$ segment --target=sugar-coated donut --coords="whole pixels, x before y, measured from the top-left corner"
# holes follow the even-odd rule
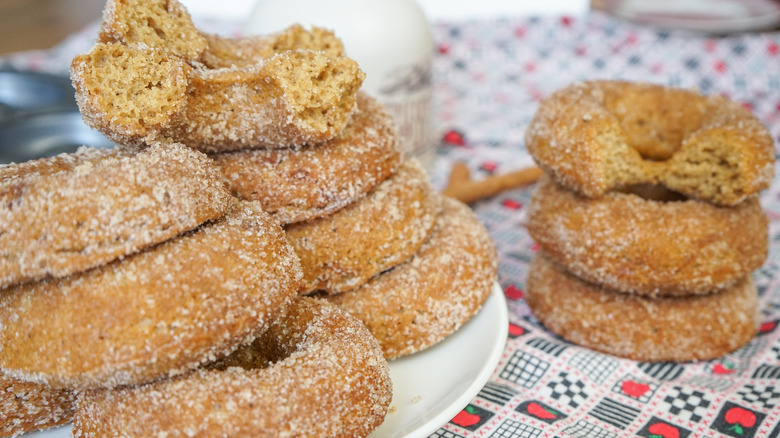
[[[497,278],[498,259],[494,243],[484,226],[467,206],[454,199],[442,198],[442,210],[428,240],[412,257],[403,263],[375,277],[358,289],[325,298],[362,320],[379,342],[386,358],[396,358],[423,350],[437,343],[455,331],[476,313],[487,298]]]
[[[407,259],[422,245],[433,227],[440,203],[430,184],[427,174],[417,159],[409,158],[401,166],[395,174],[378,185],[364,197],[330,215],[309,221],[291,224],[285,227],[287,238],[300,258],[303,272],[302,293],[318,290],[333,294],[356,288],[373,276]]]
[[[145,150],[81,148],[75,153],[0,167],[0,286],[52,276],[61,277],[103,264],[174,236],[224,214],[230,203],[231,197],[219,171],[205,155],[178,144],[155,144]]]
[[[320,51],[336,56],[344,56],[344,48],[342,43],[331,31],[315,27],[309,31],[296,24],[280,32],[271,34],[233,38],[203,32],[196,27],[185,6],[175,0],[108,0],[103,11],[103,17],[98,37],[98,42],[131,45],[141,45],[164,50],[181,58],[191,64],[202,64],[210,68],[217,68],[250,65],[284,51],[300,49]]]
[[[192,66],[182,59],[163,50],[139,46],[127,46],[115,43],[98,43],[86,54],[76,56],[71,65],[71,74],[80,111],[86,123],[121,144],[131,145],[167,138],[206,152],[215,152],[248,148],[278,148],[319,143],[330,140],[346,126],[356,106],[356,94],[365,76],[355,61],[346,57],[332,57],[323,52],[304,50],[286,51],[247,67],[212,69]]]
[[[536,162],[559,183],[589,197],[597,197],[614,188],[639,183],[661,184],[687,196],[720,205],[734,205],[761,190],[768,188],[774,177],[774,143],[766,128],[748,111],[737,103],[720,96],[705,96],[695,92],[658,85],[615,81],[591,81],[572,84],[554,93],[542,102],[526,132],[526,146]]]
[[[27,432],[46,429],[65,424],[71,421],[75,413],[77,396],[75,392],[65,389],[53,389],[45,385],[21,381],[17,379],[0,376],[0,437],[17,436]]]
[[[255,203],[237,202],[226,215],[191,232],[110,264],[58,280],[46,280],[9,287],[0,296],[0,370],[13,378],[75,389],[133,384],[184,372],[231,351],[252,339],[257,330],[270,323],[297,292],[301,274],[298,259],[287,242],[280,226]]]
[[[194,436],[223,437],[364,437],[383,422],[391,401],[392,389],[388,365],[375,340],[359,321],[322,300],[302,296],[293,303],[288,313],[276,322],[249,347],[242,348],[220,364],[169,380],[133,387],[88,392],[80,399],[73,427],[74,437],[190,437]]]
[[[361,92],[358,96],[358,109],[344,130],[331,141],[318,145],[294,149],[250,149],[211,155],[214,161],[225,177],[232,192],[240,198],[258,201],[276,219],[285,224],[309,220],[329,214],[355,201],[396,171],[401,162],[401,147],[390,115],[378,101]]]
[[[545,177],[541,180],[532,196],[527,215],[527,230],[549,257],[580,278],[612,289],[646,295],[676,295],[703,294],[732,285],[763,264],[768,254],[768,221],[756,196],[752,197],[733,207],[720,207],[698,200],[681,200],[665,201],[646,198],[635,193],[612,191],[599,198],[588,198],[562,187]]]
[[[681,297],[650,298],[611,291],[585,282],[561,269],[541,252],[532,260],[525,290],[525,299],[534,315],[551,331],[574,343],[602,352],[639,361],[673,361],[682,362],[717,358],[735,350],[750,341],[757,331],[759,321],[758,296],[751,276],[747,275],[731,287],[708,295]]]

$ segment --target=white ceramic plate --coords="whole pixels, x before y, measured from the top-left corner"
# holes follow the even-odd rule
[[[780,3],[775,0],[656,0],[652,1],[640,0],[594,0],[594,7],[605,10],[617,16],[640,23],[671,29],[685,29],[708,33],[721,34],[756,31],[774,28],[780,25]]]
[[[407,356],[390,362],[390,372],[393,383],[393,399],[390,412],[382,425],[371,434],[371,438],[390,438],[399,437],[410,438],[427,437],[444,425],[469,403],[479,392],[492,375],[504,350],[507,337],[508,323],[507,305],[501,287],[495,283],[492,292],[480,311],[457,331],[435,346],[414,355]]]
[[[427,437],[449,421],[475,397],[492,375],[504,349],[507,336],[508,322],[507,306],[501,286],[495,284],[490,295],[479,312],[456,332],[438,344],[422,352],[390,362],[390,372],[394,387],[393,399],[390,412],[382,425],[371,434],[371,438],[384,438],[401,437],[408,438]],[[69,438],[71,429],[69,425],[59,428],[22,435],[26,438]]]

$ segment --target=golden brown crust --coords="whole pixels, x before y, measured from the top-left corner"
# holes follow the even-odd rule
[[[395,358],[423,350],[437,343],[456,330],[475,314],[489,295],[497,275],[497,255],[494,242],[472,211],[465,205],[453,199],[442,197],[443,209],[428,240],[411,258],[400,265],[371,279],[368,283],[356,290],[328,297],[327,299],[362,320],[379,341],[386,358]]]
[[[613,289],[645,295],[674,295],[705,294],[717,289],[729,287],[763,264],[768,254],[768,221],[756,197],[752,197],[733,207],[720,207],[696,200],[670,201],[666,202],[647,199],[632,193],[610,192],[599,198],[590,199],[557,185],[549,178],[543,178],[533,194],[527,217],[527,227],[530,234],[552,259],[580,278]]]
[[[368,195],[328,216],[305,222],[291,224],[286,227],[287,238],[300,258],[303,271],[302,293],[320,290],[330,293],[338,293],[356,288],[373,276],[407,259],[423,244],[434,224],[439,207],[439,200],[433,191],[425,171],[416,159],[407,159],[395,174],[375,187]]]
[[[525,290],[525,298],[533,313],[547,328],[574,343],[602,352],[639,361],[676,361],[680,362],[713,359],[735,350],[750,341],[757,331],[759,318],[757,293],[750,275],[745,276],[732,287],[709,295],[685,297],[649,298],[610,291],[585,282],[556,266],[542,252],[532,260]]]
[[[250,339],[256,331],[273,320],[298,289],[300,277],[299,261],[286,241],[280,226],[254,203],[244,202],[235,204],[228,214],[189,233],[108,265],[60,280],[48,280],[7,288],[0,297],[0,368],[10,376],[24,380],[71,388],[107,387],[144,382],[162,376],[179,374],[233,350]]]
[[[101,265],[177,235],[224,214],[230,203],[231,196],[215,166],[205,155],[177,144],[156,144],[140,152],[116,148],[111,150],[84,148],[75,153],[0,167],[0,286],[52,276],[61,277]]]
[[[99,43],[94,46],[89,53],[75,57],[71,66],[71,74],[79,107],[85,122],[121,144],[134,145],[166,138],[206,152],[215,152],[252,148],[279,148],[320,143],[330,140],[346,126],[356,106],[356,94],[365,76],[353,60],[345,57],[333,57],[321,52],[298,50],[284,52],[245,68],[234,67],[214,70],[192,67],[180,58],[158,49]]]
[[[391,117],[380,103],[363,93],[358,93],[358,109],[344,130],[332,140],[323,144],[297,149],[247,150],[211,155],[225,177],[231,190],[240,198],[257,201],[276,219],[285,224],[314,219],[331,213],[355,201],[396,171],[401,162],[401,148]]]
[[[309,50],[320,51],[336,57],[345,56],[343,44],[331,31],[315,27],[310,31],[297,24],[292,25],[282,31],[273,34],[233,38],[202,32],[194,24],[185,7],[177,0],[107,0],[97,41],[105,43],[116,43],[133,46],[141,45],[165,51],[191,64],[202,64],[209,68],[242,67],[251,65],[285,51],[294,50]]]
[[[65,424],[71,421],[75,413],[77,394],[69,390],[61,390],[53,389],[45,385],[21,381],[16,379],[0,376],[0,437],[15,436],[28,432],[46,429]]]
[[[263,437],[295,436],[364,437],[383,421],[392,397],[392,386],[387,365],[376,342],[358,320],[323,301],[302,296],[291,306],[291,310],[249,347],[245,347],[218,366],[200,370],[182,377],[137,387],[88,392],[81,400],[73,428],[75,437],[148,437],[152,436],[183,437],[196,436]]]
[[[539,165],[552,175],[558,183],[590,197],[596,197],[621,186],[642,183],[660,184],[690,197],[721,205],[735,205],[761,190],[768,188],[774,178],[774,144],[766,128],[751,114],[739,104],[719,96],[703,96],[695,92],[649,84],[614,81],[593,81],[573,84],[556,92],[541,103],[526,133],[527,148]]]

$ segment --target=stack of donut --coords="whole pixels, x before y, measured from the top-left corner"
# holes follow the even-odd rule
[[[79,152],[0,168],[3,223],[0,289],[0,435],[7,437],[72,421],[74,437],[222,436],[366,436],[383,421],[393,396],[387,360],[427,349],[459,328],[482,306],[496,278],[497,259],[492,239],[467,206],[434,193],[422,166],[402,153],[392,120],[382,105],[360,91],[363,74],[330,31],[293,26],[278,34],[235,39],[206,34],[195,27],[183,6],[174,0],[108,0],[97,44],[72,62],[71,75],[84,121],[118,143],[112,151],[83,148]]]
[[[722,97],[657,85],[616,81],[594,81],[573,84],[558,91],[542,102],[525,136],[528,150],[546,174],[533,194],[527,217],[527,228],[540,249],[529,269],[526,300],[535,316],[552,331],[573,342],[606,353],[641,361],[692,361],[720,357],[747,343],[757,331],[759,314],[757,293],[750,274],[766,260],[768,248],[768,224],[758,200],[760,191],[769,187],[774,176],[774,145],[765,127],[741,105]]]
[[[326,301],[300,296],[303,273],[299,258],[282,227],[261,202],[234,197],[218,164],[204,153],[252,146],[267,147],[285,142],[303,144],[335,141],[353,120],[362,74],[353,60],[325,49],[340,44],[329,32],[293,27],[277,35],[240,40],[220,39],[194,31],[185,10],[174,1],[110,2],[106,6],[100,40],[89,53],[74,58],[71,72],[83,118],[119,144],[111,151],[84,147],[75,153],[1,167],[0,328],[0,436],[11,436],[72,421],[74,437],[128,436],[365,436],[383,422],[393,394],[388,365],[377,341],[359,320]],[[234,65],[228,56],[245,59],[248,48],[257,49],[256,58],[244,66]],[[195,48],[199,39],[207,41],[199,54],[177,52]],[[122,40],[122,29],[133,37],[145,36],[149,40]],[[230,61],[230,67],[209,64]]]

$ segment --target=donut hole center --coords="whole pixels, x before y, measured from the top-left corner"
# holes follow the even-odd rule
[[[687,138],[702,127],[707,107],[703,99],[694,99],[689,91],[681,90],[668,90],[660,94],[653,88],[639,88],[635,90],[624,90],[613,95],[607,95],[604,103],[606,108],[616,117],[630,147],[636,150],[643,159],[650,161],[666,161],[679,151]]]
[[[620,192],[635,195],[647,201],[660,202],[679,202],[688,200],[689,198],[678,192],[669,189],[659,184],[634,184],[619,189]]]

